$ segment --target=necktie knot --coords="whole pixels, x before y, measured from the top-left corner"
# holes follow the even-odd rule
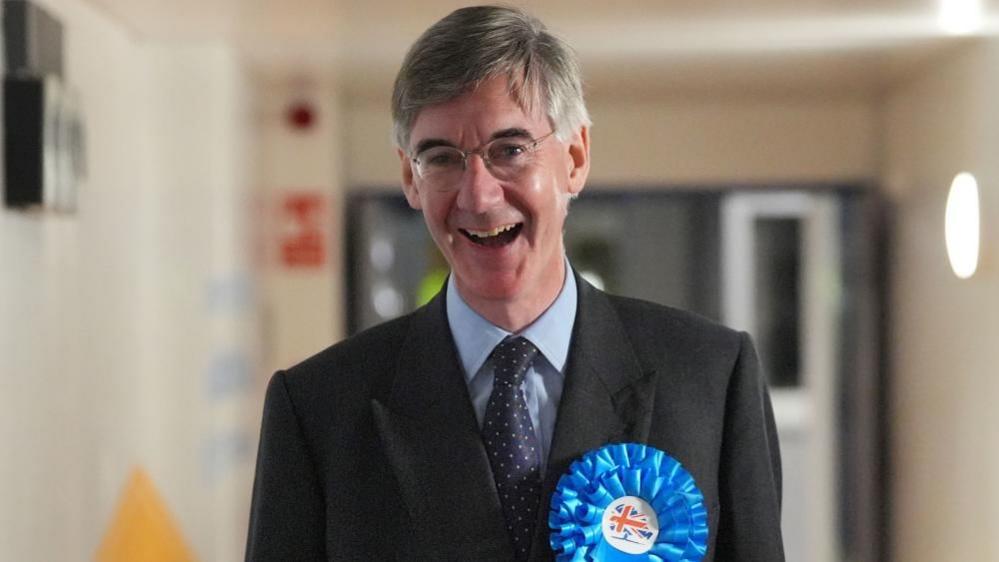
[[[539,351],[530,341],[525,338],[519,336],[515,337],[509,337],[498,344],[492,353],[494,369],[495,382],[517,387],[522,383],[529,367]]]

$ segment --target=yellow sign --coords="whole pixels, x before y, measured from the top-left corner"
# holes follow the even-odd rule
[[[147,473],[140,468],[135,468],[129,479],[110,527],[96,554],[96,562],[195,562],[195,558],[187,546],[173,521],[163,500],[156,490]]]

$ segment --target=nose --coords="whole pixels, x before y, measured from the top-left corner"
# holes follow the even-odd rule
[[[462,175],[456,203],[460,209],[473,213],[483,213],[493,208],[503,200],[503,189],[498,180],[492,175],[481,156],[477,154],[470,154],[467,159],[465,169]]]

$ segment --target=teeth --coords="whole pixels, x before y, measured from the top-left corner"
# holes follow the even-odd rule
[[[511,224],[498,227],[489,231],[479,231],[468,229],[465,230],[471,235],[478,238],[485,238],[495,236],[515,228],[516,224]]]

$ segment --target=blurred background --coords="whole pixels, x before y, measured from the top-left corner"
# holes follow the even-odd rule
[[[447,271],[421,221],[400,196],[398,160],[389,139],[391,82],[407,47],[427,26],[464,3],[308,0],[3,0],[3,206],[0,210],[0,561],[242,560],[264,387],[273,370],[291,365],[354,332],[411,310],[435,292]],[[591,180],[570,214],[566,235],[570,260],[593,282],[608,290],[687,308],[753,333],[769,372],[784,458],[784,531],[789,562],[999,560],[999,347],[999,101],[998,9],[982,0],[643,0],[621,4],[552,0],[518,3],[542,19],[581,54],[593,127]]]

